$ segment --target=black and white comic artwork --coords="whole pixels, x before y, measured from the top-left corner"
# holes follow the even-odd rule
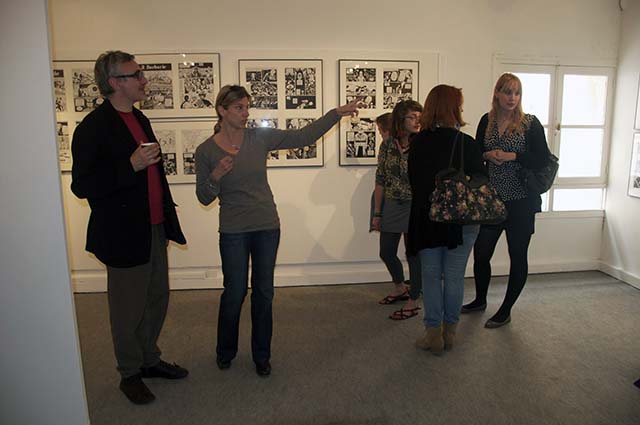
[[[346,132],[346,158],[374,158],[376,154],[376,128],[374,119],[366,118],[357,118],[349,121],[349,126]]]
[[[97,85],[95,82],[93,69],[89,68],[85,69],[73,69],[72,72],[73,90],[74,106],[76,112],[88,112],[93,110],[103,102],[103,98],[101,96]]]
[[[247,128],[278,128],[278,119],[267,118],[263,118],[261,119],[248,119],[247,122]]]
[[[413,71],[410,69],[385,69],[383,72],[383,109],[393,109],[399,101],[408,100],[412,99],[413,87]]]
[[[247,122],[247,128],[278,128],[278,119],[262,118],[264,119],[249,119]],[[267,160],[279,160],[279,151],[275,151],[270,151],[267,156]]]
[[[210,130],[199,129],[197,130],[188,129],[181,132],[183,164],[183,175],[195,175],[195,151],[198,145],[208,138],[211,134]]]
[[[346,101],[351,102],[357,99],[361,104],[361,109],[376,109],[376,68],[348,68],[346,71]]]
[[[286,109],[312,109],[316,108],[316,68],[285,68],[285,83]]]
[[[173,175],[177,175],[176,141],[176,130],[156,130],[155,133],[162,152],[164,170],[166,175],[170,176]]]
[[[202,109],[213,108],[215,100],[214,93],[214,67],[212,62],[187,62],[178,64],[181,100],[180,109]]]
[[[317,158],[317,142],[314,144],[300,148],[288,149],[286,155],[287,160],[308,159]],[[290,119],[286,119],[286,128],[289,130],[293,130],[300,129],[313,122],[315,120],[312,118],[292,118]]]
[[[64,69],[54,69],[53,72],[54,92],[55,98],[55,108],[56,112],[67,112],[66,99],[66,93],[64,77]]]
[[[58,121],[56,126],[56,130],[58,146],[59,161],[62,169],[65,165],[70,165],[71,161],[70,136],[68,122],[62,122]]]
[[[251,97],[251,107],[258,109],[274,110],[278,109],[277,88],[277,68],[262,68],[260,69],[248,69],[246,72],[246,80]]]
[[[148,81],[145,89],[148,97],[140,103],[140,109],[146,110],[171,109],[174,107],[173,96],[173,90],[172,67],[171,63],[163,63],[159,64],[140,64],[140,69],[144,72],[145,76]]]

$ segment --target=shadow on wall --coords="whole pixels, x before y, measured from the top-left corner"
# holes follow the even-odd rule
[[[311,202],[314,206],[314,212],[305,212],[297,210],[295,206],[288,204],[278,206],[288,221],[283,223],[283,228],[293,232],[297,240],[304,238],[315,241],[307,257],[301,260],[310,263],[341,261],[368,261],[377,259],[377,239],[369,233],[369,217],[370,199],[374,184],[375,167],[355,167],[351,168],[341,168],[335,173],[319,173],[312,183],[308,193]],[[315,217],[323,224],[309,223]],[[340,192],[351,194],[348,200]],[[318,231],[314,235],[309,230],[314,228]]]

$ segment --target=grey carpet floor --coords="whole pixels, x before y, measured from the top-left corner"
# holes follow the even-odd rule
[[[632,384],[640,375],[640,291],[599,272],[532,275],[513,312],[511,325],[495,330],[483,329],[484,321],[498,308],[504,294],[506,278],[495,278],[490,289],[489,306],[486,312],[462,316],[457,344],[452,351],[439,358],[413,347],[414,340],[423,332],[421,315],[399,323],[386,318],[395,308],[376,303],[388,292],[389,284],[367,284],[336,286],[280,288],[276,290],[272,358],[273,374],[267,379],[256,376],[250,354],[250,314],[248,297],[242,317],[239,353],[230,370],[220,371],[215,364],[215,339],[219,290],[172,291],[168,315],[160,341],[164,359],[189,368],[190,376],[182,381],[146,380],[158,400],[147,406],[133,406],[117,389],[118,381],[109,330],[106,294],[77,294],[75,298],[91,424],[267,424],[272,425],[455,424],[640,424],[640,390]],[[466,280],[467,299],[473,295],[473,282]]]

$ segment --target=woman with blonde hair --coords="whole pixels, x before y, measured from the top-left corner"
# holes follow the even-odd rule
[[[495,188],[507,207],[508,217],[503,223],[482,226],[474,248],[474,272],[476,295],[473,301],[463,306],[462,313],[486,310],[487,304],[487,294],[491,276],[491,260],[497,243],[504,230],[506,234],[510,263],[509,277],[505,298],[500,308],[485,324],[485,328],[497,328],[511,322],[511,310],[525,285],[528,273],[528,249],[531,237],[534,232],[535,214],[541,211],[541,194],[529,192],[519,177],[523,167],[535,170],[546,166],[550,154],[542,125],[534,115],[526,114],[522,112],[522,84],[518,77],[506,72],[497,81],[493,93],[491,111],[483,116],[478,126],[476,137],[488,167],[490,182]]]
[[[428,214],[431,207],[430,195],[436,186],[435,177],[438,172],[449,167],[453,151],[453,166],[461,169],[459,149],[463,149],[464,171],[466,175],[486,175],[481,154],[473,138],[458,129],[466,124],[462,118],[463,95],[461,89],[446,85],[440,85],[433,88],[426,99],[421,119],[421,131],[413,138],[408,163],[412,200],[409,230],[409,254],[419,254],[422,272],[425,334],[415,342],[417,346],[438,355],[445,349],[452,349],[463,298],[465,268],[479,229],[479,225],[465,225],[440,223],[431,221]]]
[[[243,86],[227,85],[221,89],[216,99],[215,108],[219,118],[213,135],[196,148],[196,195],[202,204],[207,205],[220,198],[219,231],[219,243],[222,266],[224,290],[221,297],[218,318],[217,349],[217,364],[220,369],[228,369],[237,353],[240,315],[248,285],[249,265],[251,261],[251,347],[257,375],[267,376],[271,373],[272,303],[274,292],[274,271],[280,238],[280,222],[273,196],[267,180],[266,159],[270,151],[284,149],[301,148],[312,144],[335,125],[344,116],[353,116],[357,114],[357,103],[353,102],[333,109],[312,123],[299,130],[282,130],[270,128],[246,128],[249,115],[250,95]]]

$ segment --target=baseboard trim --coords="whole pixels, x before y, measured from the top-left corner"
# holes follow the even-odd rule
[[[599,270],[638,289],[640,289],[640,276],[638,276],[603,262],[599,262]]]
[[[374,262],[359,262],[293,265],[277,265],[275,273],[276,287],[310,286],[336,285],[379,282],[389,282],[389,274],[381,261]],[[171,290],[200,289],[221,289],[223,285],[223,279],[221,267],[213,268],[169,269]],[[106,271],[94,270],[92,271],[76,271],[72,273],[73,288],[75,293],[107,292]],[[601,270],[601,263],[595,260],[582,262],[534,263],[529,265],[530,274],[595,270]],[[509,270],[509,263],[497,263],[492,265],[493,274],[497,276],[507,275]],[[466,271],[465,276],[470,278],[473,274],[470,261]],[[405,271],[408,278],[408,268],[405,263]]]

